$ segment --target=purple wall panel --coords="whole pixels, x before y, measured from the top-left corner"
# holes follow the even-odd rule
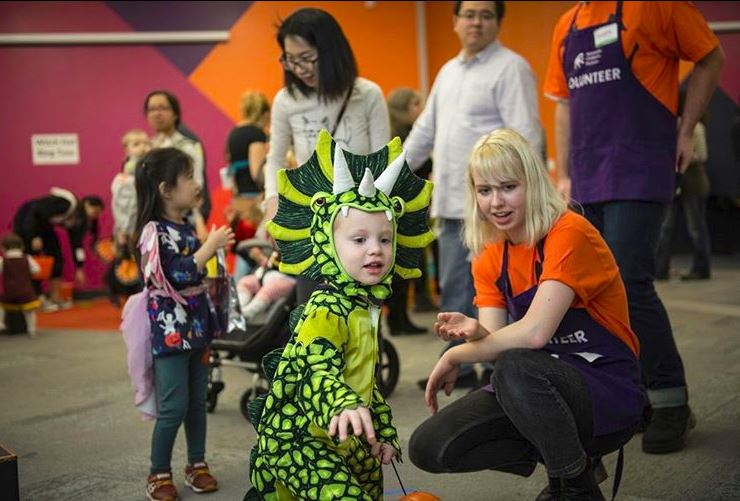
[[[180,2],[153,1],[145,2],[117,1],[109,1],[105,3],[110,7],[136,31],[200,30],[229,30],[252,2],[244,1]],[[197,45],[160,45],[156,47],[186,75],[190,74],[216,44],[199,44]]]
[[[0,3],[0,32],[7,33],[34,32],[124,31],[130,31],[130,26],[117,16],[111,14],[110,9],[102,2],[32,2],[13,1]]]

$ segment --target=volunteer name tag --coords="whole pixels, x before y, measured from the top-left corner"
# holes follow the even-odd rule
[[[594,30],[594,42],[595,48],[597,48],[614,43],[618,40],[618,27],[617,23],[611,23]]]

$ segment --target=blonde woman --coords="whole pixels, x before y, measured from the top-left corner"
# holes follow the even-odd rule
[[[226,159],[229,164],[229,174],[233,177],[235,193],[249,197],[255,197],[263,190],[264,178],[263,167],[267,152],[267,136],[265,132],[269,128],[270,118],[270,104],[264,94],[259,92],[248,90],[241,97],[241,111],[242,119],[230,133],[226,143]]]
[[[417,429],[410,442],[410,457],[417,466],[429,472],[461,472],[493,469],[529,476],[538,461],[543,461],[551,481],[537,500],[576,499],[603,499],[594,477],[591,458],[616,450],[629,441],[641,419],[645,398],[637,361],[640,346],[629,325],[626,293],[612,254],[597,230],[586,219],[570,211],[554,189],[539,156],[520,135],[510,129],[500,129],[479,139],[471,154],[467,174],[467,200],[464,238],[475,256],[472,267],[479,315],[477,320],[455,312],[440,312],[434,330],[442,339],[467,341],[445,352],[429,377],[424,398],[435,414]],[[461,363],[496,361],[490,386],[474,391],[438,412],[437,392],[442,389],[450,395]]]

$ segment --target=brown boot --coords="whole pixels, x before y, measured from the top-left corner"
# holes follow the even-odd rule
[[[148,499],[151,501],[177,501],[179,498],[177,491],[172,481],[172,475],[169,473],[161,473],[153,474],[148,477],[146,490]]]
[[[197,463],[187,465],[185,469],[185,484],[197,493],[203,493],[218,491],[218,481],[209,473],[209,468],[206,462],[195,462]]]

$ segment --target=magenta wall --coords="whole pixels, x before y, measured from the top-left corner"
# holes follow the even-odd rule
[[[6,121],[1,125],[0,146],[3,156],[0,165],[0,230],[4,233],[9,226],[16,207],[30,198],[45,194],[53,186],[65,187],[78,194],[99,194],[108,204],[110,197],[110,181],[119,170],[123,155],[120,139],[124,132],[135,127],[148,129],[142,113],[143,100],[149,91],[158,88],[169,89],[179,97],[183,112],[183,121],[202,138],[207,155],[211,188],[218,183],[217,169],[223,165],[223,142],[233,123],[203,96],[177,67],[156,48],[147,46],[77,47],[0,47],[0,96],[0,116]],[[103,2],[10,2],[0,4],[0,32],[131,31],[131,27]],[[30,136],[36,133],[58,133],[77,132],[80,140],[80,164],[72,166],[32,166]],[[109,235],[111,226],[111,211],[105,211],[101,221],[101,235]],[[99,266],[93,266],[90,287],[100,287]]]
[[[718,36],[725,52],[726,58],[719,84],[720,88],[734,101],[739,104],[738,99],[740,95],[740,32],[730,34],[722,34]],[[695,3],[708,22],[735,21],[740,20],[740,1],[702,1]]]

